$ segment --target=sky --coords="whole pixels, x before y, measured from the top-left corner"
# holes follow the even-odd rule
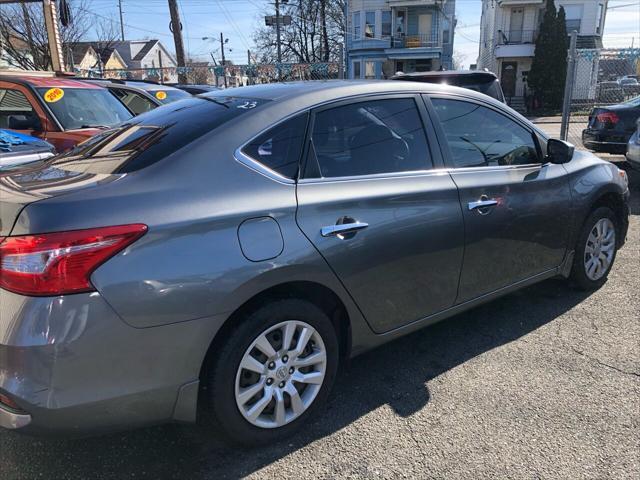
[[[183,28],[183,36],[186,50],[192,59],[202,61],[211,60],[211,52],[220,60],[219,38],[221,31],[229,41],[225,48],[225,57],[239,64],[247,63],[247,51],[253,47],[252,34],[264,21],[263,16],[266,9],[273,9],[273,3],[265,0],[178,0]],[[173,38],[169,28],[168,0],[122,0],[126,39],[158,38],[173,52]],[[604,47],[616,48],[633,46],[640,47],[640,0],[609,0],[604,36]],[[475,62],[478,54],[480,31],[481,0],[456,0],[458,25],[454,41],[454,49],[463,60],[464,68]],[[118,0],[87,0],[89,6],[98,18],[111,23],[119,30]],[[202,40],[203,36],[217,40]]]

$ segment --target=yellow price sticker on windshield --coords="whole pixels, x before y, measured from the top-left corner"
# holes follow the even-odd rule
[[[155,94],[156,98],[161,101],[166,99],[167,97],[167,95],[165,91],[157,91]]]
[[[48,103],[54,103],[58,101],[63,98],[64,94],[64,90],[60,88],[56,87],[48,90],[44,93],[44,100]]]

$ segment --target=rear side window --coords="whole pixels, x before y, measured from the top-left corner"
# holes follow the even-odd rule
[[[303,147],[308,115],[305,113],[282,123],[261,135],[243,148],[242,152],[246,155],[282,176],[291,179],[296,178]]]
[[[227,122],[247,113],[269,101],[232,97],[220,97],[205,95],[163,107],[134,118],[121,126],[93,137],[64,155],[56,157],[54,165],[63,168],[71,168],[94,173],[127,173],[143,169],[165,158]]]
[[[451,152],[453,164],[457,168],[535,164],[541,162],[532,133],[511,119],[489,108],[473,103],[464,101],[434,98],[432,101],[443,129]]]
[[[321,177],[325,178],[355,176],[424,170],[432,168],[432,162],[424,129],[417,106],[413,98],[395,98],[354,103],[319,112],[315,117],[310,151],[305,176],[309,178]]]

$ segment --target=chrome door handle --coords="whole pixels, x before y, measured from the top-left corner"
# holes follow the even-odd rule
[[[497,200],[488,198],[483,196],[480,200],[468,203],[468,208],[470,211],[478,209],[479,210],[495,206],[498,204]]]
[[[339,224],[328,226],[322,227],[321,232],[322,237],[327,237],[338,236],[356,232],[363,229],[367,228],[369,225],[363,222],[354,222],[352,223]]]

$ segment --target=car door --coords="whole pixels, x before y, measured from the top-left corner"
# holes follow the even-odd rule
[[[465,97],[451,96],[432,96],[429,108],[432,109],[440,142],[445,148],[445,159],[451,176],[458,188],[465,226],[465,254],[459,290],[458,303],[472,299],[556,268],[561,264],[565,256],[569,233],[571,196],[564,166],[544,163],[539,138],[529,126],[498,107]]]
[[[352,296],[375,332],[385,332],[453,306],[456,296],[463,254],[463,224],[456,186],[449,175],[433,167],[443,167],[431,125],[424,123],[427,111],[419,96],[395,95],[354,99],[322,107],[312,112],[304,165],[297,189],[298,204],[297,219],[300,228],[322,255]]]

